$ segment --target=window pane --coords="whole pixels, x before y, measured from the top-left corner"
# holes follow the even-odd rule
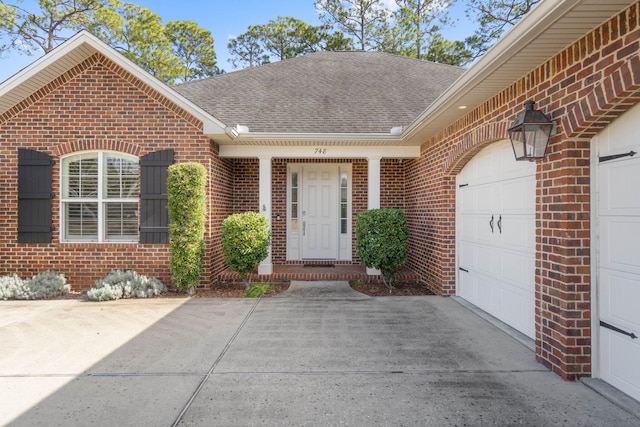
[[[97,240],[98,236],[98,207],[97,203],[65,203],[65,239],[80,240]]]
[[[291,176],[292,187],[298,187],[298,176],[297,172],[293,172]]]
[[[138,226],[138,203],[107,203],[105,206],[106,218],[105,225],[105,238],[108,240],[134,240],[137,238]]]
[[[108,156],[106,160],[105,174],[105,198],[135,198],[138,194],[138,163],[127,159]]]
[[[82,175],[80,178],[80,196],[78,197],[85,198],[97,198],[98,194],[97,190],[98,188],[98,178],[96,174],[96,176],[90,175]]]
[[[346,234],[347,232],[347,221],[346,219],[342,219],[341,222],[341,234]]]
[[[347,186],[347,174],[346,172],[342,172],[341,175],[341,187],[346,188]]]
[[[84,155],[75,157],[66,163],[66,176],[63,177],[63,198],[97,198],[98,180],[98,162],[97,155],[88,156]]]
[[[344,203],[342,203],[341,206],[341,218],[346,218],[347,216],[347,205]]]
[[[291,217],[293,218],[297,218],[298,216],[298,205],[296,204],[292,204],[291,209]]]
[[[298,201],[298,192],[297,188],[292,188],[291,199],[291,201],[295,203],[296,202]]]

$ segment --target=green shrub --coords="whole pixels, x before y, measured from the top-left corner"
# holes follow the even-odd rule
[[[267,284],[257,284],[251,286],[250,289],[245,292],[245,298],[258,298],[262,297],[265,293],[269,291],[271,285]]]
[[[25,300],[54,298],[65,294],[70,291],[70,286],[67,282],[63,274],[56,272],[50,271],[38,274],[27,280],[23,280],[16,275],[0,277],[0,299],[6,300],[11,299]]]
[[[206,191],[207,172],[202,164],[193,162],[173,165],[168,168],[167,188],[168,194],[168,210],[170,222],[170,268],[174,286],[182,292],[187,291],[191,294],[199,284],[203,265]]]
[[[356,241],[358,254],[365,266],[369,268],[374,268],[381,271],[385,285],[391,289],[394,281],[406,261],[408,240],[408,226],[403,212],[398,209],[373,209],[358,214],[357,218]]]
[[[249,291],[250,285],[250,273],[267,257],[270,243],[271,235],[267,219],[264,215],[254,212],[246,212],[244,213],[231,215],[223,221],[222,236],[223,251],[225,256],[225,260],[230,269],[238,273],[242,279],[245,285],[245,290]]]
[[[92,301],[102,301],[115,300],[123,298],[145,298],[159,295],[166,292],[166,287],[162,282],[155,278],[149,278],[143,275],[140,275],[133,271],[113,271],[103,279],[96,281],[96,287],[87,292],[88,299]]]

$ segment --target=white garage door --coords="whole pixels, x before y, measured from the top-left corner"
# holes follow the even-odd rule
[[[457,177],[457,252],[458,270],[457,291],[458,295],[530,337],[535,338],[535,162],[516,162],[510,142],[503,141],[491,145],[480,152],[467,164]]]
[[[601,378],[640,401],[640,138],[640,105],[635,107],[610,125],[595,138],[597,172],[595,176],[597,220],[595,226],[595,235],[592,240],[595,244],[597,261],[596,274],[595,298],[598,303],[599,325],[599,365]],[[639,153],[632,156],[631,152]]]

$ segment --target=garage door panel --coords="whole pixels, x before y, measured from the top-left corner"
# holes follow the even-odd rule
[[[493,202],[494,198],[491,187],[487,185],[483,185],[475,188],[476,192],[476,205],[473,211],[475,213],[481,213],[490,214],[493,209]]]
[[[493,226],[495,231],[497,219],[496,217],[491,215],[482,214],[474,217],[474,227],[476,231],[476,240],[480,243],[488,245],[492,244],[494,239],[494,232],[492,232],[491,224],[491,220],[493,216]]]
[[[502,205],[499,210],[504,214],[522,214],[529,213],[535,210],[535,199],[529,196],[531,194],[535,194],[535,177],[525,177],[508,181],[501,184],[502,190]]]
[[[640,216],[636,217],[618,217],[610,216],[608,217],[601,217],[600,224],[600,265],[604,268],[612,268],[631,273],[640,274]]]
[[[508,286],[501,287],[501,296],[502,300],[501,305],[505,322],[513,326],[527,335],[531,337],[535,335],[535,330],[534,326],[535,322],[535,312],[528,309],[530,301],[534,298],[534,294],[519,289]]]
[[[502,231],[500,236],[501,246],[515,250],[519,250],[527,252],[532,252],[535,248],[535,240],[529,237],[535,234],[535,219],[533,215],[524,216],[502,215],[501,228]]]
[[[477,239],[476,234],[477,236],[476,225],[476,219],[471,216],[464,216],[459,223],[459,231],[461,240],[468,241],[474,241]]]
[[[634,187],[640,184],[640,157],[637,159],[626,159],[612,162],[601,165],[600,170],[602,184],[599,191],[599,211],[601,215],[640,215],[640,191],[633,191]]]
[[[525,291],[530,291],[532,281],[535,281],[535,258],[533,255],[528,257],[520,255],[522,254],[507,251],[502,252],[500,267],[501,265],[501,279],[509,283],[513,286]]]
[[[491,279],[486,276],[481,274],[476,274],[476,281],[477,285],[476,290],[476,301],[475,305],[484,310],[488,312],[493,312],[493,301],[494,285],[493,287]]]
[[[605,321],[622,328],[628,329],[640,337],[640,276],[603,268],[600,272],[600,292],[599,296],[600,304],[600,318]]]
[[[497,252],[497,249],[489,246],[482,246],[478,247],[477,254],[477,264],[475,270],[482,273],[490,276],[494,274],[498,267],[495,264],[495,260]]]
[[[599,349],[601,376],[608,382],[622,391],[637,399],[640,394],[640,371],[637,367],[640,360],[640,346],[639,339],[634,340],[630,338],[605,328],[600,328],[600,344]]]
[[[493,172],[496,168],[494,157],[492,153],[485,151],[481,151],[474,159],[474,164],[472,168],[473,172],[474,172],[472,178],[473,180],[481,183],[491,179],[493,175]]]
[[[459,250],[459,265],[466,269],[476,269],[477,261],[476,257],[477,249],[477,245],[469,242],[461,242]]]

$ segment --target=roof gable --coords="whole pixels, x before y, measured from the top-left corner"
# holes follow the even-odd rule
[[[0,85],[0,117],[25,100],[34,96],[43,88],[50,84],[65,73],[98,53],[102,55],[148,86],[155,91],[202,122],[205,134],[224,134],[225,125],[207,113],[155,78],[93,35],[85,31],[81,31],[49,53],[43,56],[27,67],[8,79]]]

